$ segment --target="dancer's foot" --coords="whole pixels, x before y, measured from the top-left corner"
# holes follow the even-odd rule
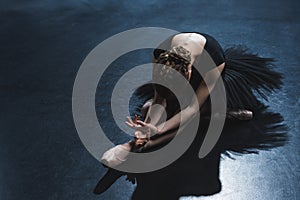
[[[124,173],[113,169],[111,168],[109,168],[107,172],[100,180],[97,184],[93,192],[95,193],[93,194],[101,194],[107,190],[115,181],[123,175],[124,175]]]

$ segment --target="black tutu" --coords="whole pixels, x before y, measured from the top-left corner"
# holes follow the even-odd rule
[[[227,100],[227,107],[232,108],[242,108],[247,109],[254,110],[258,108],[259,102],[257,95],[263,99],[268,100],[268,96],[274,89],[279,89],[282,83],[282,75],[272,69],[273,65],[274,59],[270,58],[262,58],[255,54],[249,53],[249,50],[245,47],[241,46],[237,46],[226,49],[224,53],[226,62],[225,73],[223,80],[225,85]]]

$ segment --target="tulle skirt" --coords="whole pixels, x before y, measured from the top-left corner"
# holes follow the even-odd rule
[[[249,52],[248,48],[241,46],[235,46],[237,47],[232,47],[225,50],[225,58],[226,62],[225,73],[223,80],[225,85],[227,100],[227,107],[232,108],[243,108],[252,110],[256,109],[259,103],[258,97],[261,97],[263,99],[268,100],[268,96],[272,91],[281,87],[282,81],[282,75],[272,69],[273,67],[274,59],[270,58],[263,58],[255,54]]]

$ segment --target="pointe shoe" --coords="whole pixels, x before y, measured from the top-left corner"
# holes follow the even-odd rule
[[[93,192],[95,194],[101,194],[107,190],[115,181],[123,175],[124,175],[124,173],[113,169],[111,168],[109,168],[107,172],[100,180],[97,184]]]
[[[226,118],[228,119],[239,120],[251,120],[253,117],[253,112],[248,110],[240,109],[231,109],[233,110],[228,110],[226,114]]]

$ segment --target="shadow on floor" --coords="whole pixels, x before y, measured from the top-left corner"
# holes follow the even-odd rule
[[[242,155],[248,153],[258,153],[259,150],[266,150],[284,145],[287,140],[287,127],[283,123],[283,119],[280,114],[267,111],[267,107],[261,104],[254,112],[255,114],[253,119],[249,121],[240,121],[226,120],[222,134],[217,144],[207,157],[203,159],[198,159],[198,153],[204,137],[209,121],[207,120],[201,120],[198,133],[194,141],[187,151],[176,161],[170,165],[160,170],[149,173],[140,174],[136,174],[137,186],[132,196],[132,200],[165,199],[163,200],[179,199],[180,196],[200,196],[216,194],[221,191],[221,184],[219,177],[220,160],[222,155],[231,157],[234,154]]]

